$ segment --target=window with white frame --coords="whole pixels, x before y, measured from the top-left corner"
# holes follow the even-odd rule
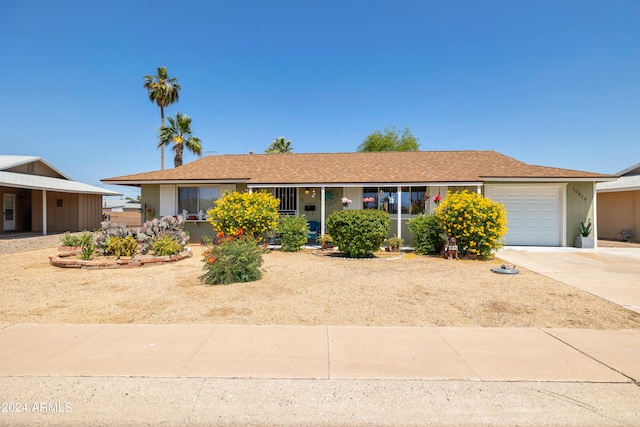
[[[185,211],[191,214],[196,214],[201,211],[205,213],[215,206],[215,202],[219,197],[219,187],[178,187],[178,212],[181,213]]]
[[[425,201],[428,196],[426,186],[417,186],[413,187],[402,187],[400,201],[398,197],[397,187],[363,187],[363,209],[374,209],[383,210],[391,214],[397,214],[399,205],[401,210],[401,215],[416,215],[425,212]]]

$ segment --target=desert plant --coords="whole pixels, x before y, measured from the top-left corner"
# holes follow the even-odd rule
[[[226,192],[223,198],[216,200],[216,206],[207,212],[207,216],[213,226],[217,231],[233,235],[239,230],[249,237],[256,238],[261,234],[277,228],[279,200],[275,198],[272,194],[265,192],[242,193],[234,191],[233,193]]]
[[[71,234],[69,231],[65,232],[61,238],[61,246],[70,247],[77,247],[81,246],[81,243],[80,236],[75,234]]]
[[[476,254],[483,259],[490,258],[492,250],[502,247],[502,238],[507,230],[506,212],[504,205],[493,201],[477,193],[470,193],[465,190],[464,192],[449,193],[437,207],[434,214],[448,237],[456,237],[458,248],[463,256],[470,253]]]
[[[379,249],[381,244],[389,234],[390,226],[390,219],[389,214],[383,211],[373,210],[346,210],[338,211],[329,216],[326,222],[327,230],[332,237],[334,242],[347,257],[354,258],[362,258],[372,256],[373,252]]]
[[[106,255],[108,252],[107,247],[112,237],[116,237],[125,238],[133,235],[133,232],[123,224],[119,223],[113,223],[109,221],[105,221],[101,223],[101,228],[97,232],[95,236],[95,243],[96,247],[101,254]]]
[[[177,254],[181,252],[183,247],[175,238],[169,235],[165,234],[158,238],[153,242],[151,250],[154,255],[161,256],[166,256],[173,255]]]
[[[401,238],[399,238],[394,233],[394,236],[386,239],[385,242],[390,251],[395,252],[399,251],[400,247],[403,245],[405,240]]]
[[[155,240],[165,235],[169,236],[176,240],[180,245],[182,250],[191,237],[183,230],[184,220],[182,216],[172,217],[174,216],[165,216],[161,218],[155,218],[146,222],[139,228],[134,231],[134,235],[140,246],[140,252],[145,255],[152,247]]]
[[[446,240],[446,236],[435,215],[420,214],[409,220],[408,225],[409,230],[415,237],[412,244],[414,252],[425,255],[428,254],[436,254],[439,252]]]
[[[218,243],[203,253],[203,270],[206,272],[199,278],[205,283],[211,285],[224,285],[234,283],[240,283],[258,280],[262,277],[260,268],[263,264],[262,251],[256,241],[250,237],[244,236],[240,230],[235,236],[225,236],[220,232],[218,236]]]
[[[307,221],[304,217],[290,216],[281,216],[278,221],[278,234],[281,239],[281,247],[282,251],[291,252],[295,252],[300,250],[302,246],[306,243],[308,239],[309,229]]]
[[[579,228],[579,232],[581,237],[587,237],[590,235],[592,227],[590,220],[587,220],[587,224],[584,223],[586,222],[581,222],[581,224]]]
[[[138,247],[138,243],[132,236],[122,237],[111,236],[107,238],[106,253],[114,255],[118,259],[123,256],[127,256],[129,257],[133,256],[137,253]]]
[[[81,250],[80,251],[79,256],[81,260],[90,260],[94,257],[96,247],[94,242],[93,239],[91,239],[81,246]]]

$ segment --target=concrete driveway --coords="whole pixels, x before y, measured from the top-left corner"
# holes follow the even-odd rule
[[[504,248],[498,252],[497,257],[510,264],[514,264],[518,267],[527,269],[609,300],[629,309],[640,312],[640,248],[600,248],[592,249],[533,247],[513,247]]]

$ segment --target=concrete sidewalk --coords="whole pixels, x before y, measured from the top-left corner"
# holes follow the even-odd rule
[[[424,328],[191,325],[37,325],[0,325],[0,392],[3,402],[24,402],[24,412],[0,413],[0,425],[133,425],[407,425],[509,425],[570,424],[633,425],[640,417],[640,330],[601,331],[576,329],[504,328]]]

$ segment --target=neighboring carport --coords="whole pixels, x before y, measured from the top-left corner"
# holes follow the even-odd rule
[[[44,236],[49,231],[76,231],[98,228],[102,217],[102,195],[122,195],[119,193],[72,180],[48,165],[38,157],[16,156],[0,156],[14,162],[6,161],[3,166],[10,170],[0,170],[0,192],[2,196],[3,210],[1,232],[41,231]],[[40,170],[56,177],[37,174]],[[27,165],[24,172],[20,169]],[[28,165],[39,164],[33,167]]]

